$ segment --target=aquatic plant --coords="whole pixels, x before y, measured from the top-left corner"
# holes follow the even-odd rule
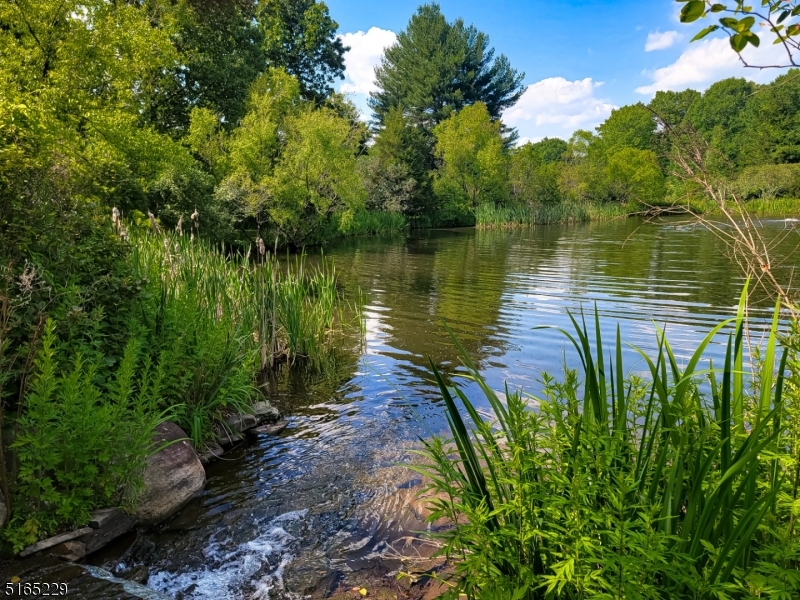
[[[553,204],[542,204],[534,206],[520,205],[514,205],[500,206],[489,203],[479,205],[475,211],[476,227],[481,228],[497,228],[521,226],[544,224],[554,224],[606,220],[627,216],[629,211],[627,206],[618,204],[612,204],[564,202]]]
[[[595,312],[595,347],[585,320],[573,318],[574,332],[564,332],[580,355],[582,384],[575,370],[566,369],[560,381],[546,374],[541,398],[505,391],[505,399],[489,387],[463,348],[458,345],[470,380],[477,383],[493,413],[492,421],[483,418],[460,386],[452,384],[431,364],[444,401],[452,439],[425,441],[424,462],[414,468],[427,477],[435,496],[429,521],[446,518],[453,526],[434,534],[455,566],[451,596],[487,599],[604,598],[727,598],[752,597],[795,598],[800,590],[800,535],[795,524],[798,502],[800,409],[796,369],[787,382],[785,374],[790,348],[779,349],[777,309],[761,359],[751,376],[745,376],[743,351],[745,326],[743,297],[737,317],[712,328],[683,367],[679,364],[662,329],[655,358],[639,351],[650,374],[646,379],[625,375],[619,327],[613,354],[607,357],[601,340],[599,318]],[[707,345],[732,324],[722,368],[699,369]]]

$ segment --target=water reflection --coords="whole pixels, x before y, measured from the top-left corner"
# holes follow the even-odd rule
[[[366,296],[366,347],[343,352],[333,372],[314,378],[284,369],[269,388],[272,398],[291,423],[279,437],[259,437],[209,469],[205,495],[181,513],[158,539],[159,549],[152,563],[162,590],[192,598],[244,598],[259,592],[268,597],[330,588],[359,568],[397,568],[386,556],[391,543],[423,525],[419,509],[408,505],[418,482],[398,465],[410,461],[418,437],[444,431],[443,411],[429,373],[428,359],[450,371],[457,368],[458,355],[442,324],[447,323],[483,370],[490,384],[499,390],[505,382],[535,392],[542,371],[559,372],[563,360],[574,366],[576,357],[558,330],[537,328],[548,325],[571,328],[566,312],[600,311],[605,342],[611,342],[618,322],[624,340],[653,352],[656,326],[665,324],[677,358],[685,359],[710,328],[733,313],[744,278],[725,256],[720,242],[706,230],[672,221],[651,224],[628,220],[514,231],[434,230],[407,238],[355,240],[329,249],[344,287],[360,286]],[[765,224],[765,236],[780,241],[772,252],[777,258],[789,255],[798,241],[796,232],[781,238],[785,223],[776,221]],[[644,368],[633,349],[625,348],[627,367],[635,371]],[[768,314],[763,292],[752,298],[754,315]],[[709,355],[719,360],[724,348],[718,343],[710,346]],[[210,563],[225,576],[220,578],[207,569]],[[780,269],[791,269],[794,261],[786,261]]]

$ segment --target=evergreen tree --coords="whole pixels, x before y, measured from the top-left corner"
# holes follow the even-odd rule
[[[429,130],[461,108],[479,102],[484,103],[492,119],[499,119],[501,112],[518,100],[524,89],[521,83],[524,75],[513,69],[505,55],[495,56],[495,50],[489,46],[489,37],[472,26],[466,26],[460,18],[451,24],[446,20],[438,4],[427,4],[418,8],[405,30],[400,33],[396,44],[387,49],[380,65],[376,70],[377,91],[371,94],[370,105],[379,124],[383,124],[390,108],[401,106],[413,125],[419,125]]]

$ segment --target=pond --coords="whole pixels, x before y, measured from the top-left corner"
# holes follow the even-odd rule
[[[149,541],[154,542],[146,561],[151,571],[148,585],[176,598],[294,598],[306,594],[323,595],[339,585],[349,585],[360,572],[391,574],[403,565],[396,556],[409,556],[420,547],[408,541],[424,526],[421,505],[412,501],[420,480],[400,465],[416,459],[409,451],[419,447],[419,438],[444,431],[443,409],[429,371],[429,359],[449,373],[458,371],[458,355],[443,323],[448,324],[496,390],[505,384],[536,394],[542,372],[559,373],[564,362],[575,367],[576,357],[562,333],[539,326],[571,327],[567,313],[601,314],[605,344],[610,345],[619,322],[623,340],[653,352],[657,325],[664,326],[677,357],[685,360],[711,327],[734,314],[743,282],[742,273],[725,254],[725,248],[709,231],[684,221],[646,222],[631,220],[503,231],[455,230],[427,231],[405,237],[354,240],[326,249],[345,287],[363,289],[366,300],[364,345],[344,352],[332,372],[315,378],[284,370],[270,388],[271,398],[291,423],[280,436],[254,438],[210,467],[205,492]],[[764,236],[775,243],[774,257],[788,257],[800,239],[790,223],[773,219],[764,223]],[[755,341],[770,307],[763,292],[754,292]],[[627,367],[632,373],[645,369],[634,349],[626,346]],[[724,348],[716,342],[707,354],[720,360]],[[775,268],[791,269],[790,261]]]

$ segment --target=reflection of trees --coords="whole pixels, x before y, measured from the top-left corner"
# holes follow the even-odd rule
[[[701,228],[679,220],[648,224],[632,218],[615,221],[514,230],[460,230],[423,232],[410,238],[354,240],[335,248],[332,254],[342,281],[362,287],[369,305],[368,333],[373,351],[403,363],[403,371],[414,379],[427,378],[427,355],[440,364],[457,362],[457,355],[441,324],[444,318],[476,360],[482,362],[507,352],[521,332],[550,321],[548,312],[539,310],[544,302],[559,312],[581,304],[589,310],[592,301],[598,299],[601,311],[610,316],[610,326],[620,318],[647,321],[681,320],[680,313],[709,314],[708,306],[729,307],[736,303],[743,279],[714,236]]]

